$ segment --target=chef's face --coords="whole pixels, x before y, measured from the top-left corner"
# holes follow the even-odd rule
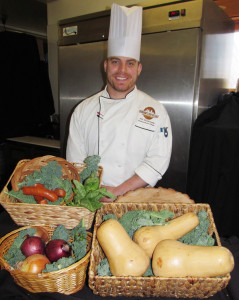
[[[138,77],[141,73],[142,67],[141,63],[134,59],[126,57],[109,57],[104,63],[104,69],[106,73],[107,81],[108,92],[111,97],[116,99],[125,98],[128,93],[134,88]]]

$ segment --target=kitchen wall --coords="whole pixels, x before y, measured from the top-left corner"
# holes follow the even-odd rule
[[[0,0],[0,31],[8,30],[23,33],[29,34],[46,40],[47,26],[47,8],[46,3],[34,0]]]

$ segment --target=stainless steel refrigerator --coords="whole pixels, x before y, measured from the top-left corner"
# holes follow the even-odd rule
[[[143,26],[142,35],[141,58],[143,69],[137,84],[138,89],[142,90],[164,104],[171,119],[173,135],[173,145],[171,161],[169,167],[162,180],[158,182],[157,186],[169,187],[182,192],[186,192],[187,174],[191,132],[194,121],[200,113],[217,102],[219,95],[227,92],[230,67],[230,62],[233,39],[234,24],[218,6],[211,0],[178,1],[170,4],[166,2],[159,4],[155,1],[150,1],[143,6]],[[96,13],[60,21],[59,26],[59,93],[61,150],[64,157],[70,117],[74,108],[79,102],[101,90],[105,84],[103,68],[103,63],[107,53],[107,40],[109,27],[110,11]]]

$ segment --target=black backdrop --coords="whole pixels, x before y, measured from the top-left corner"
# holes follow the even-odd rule
[[[232,93],[221,96],[216,105],[203,112],[196,121],[193,128],[190,151],[187,191],[190,197],[198,203],[209,203],[211,207],[216,225],[220,236],[230,236],[234,235],[239,236],[239,138],[239,93]]]
[[[36,38],[27,34],[4,31],[0,33],[0,70],[1,74],[0,89],[0,141],[4,141],[5,138],[10,137],[26,135],[33,135],[37,136],[44,123],[48,122],[50,116],[55,112],[53,99],[48,74],[48,66],[47,61],[41,61],[38,49]]]

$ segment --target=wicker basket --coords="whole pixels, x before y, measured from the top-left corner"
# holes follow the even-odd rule
[[[98,294],[101,296],[123,296],[154,297],[198,298],[208,298],[226,287],[230,279],[230,273],[222,277],[212,278],[196,278],[192,277],[178,278],[146,277],[141,277],[127,276],[123,277],[115,276],[101,276],[97,275],[97,267],[101,260],[105,257],[96,237],[96,232],[102,221],[103,215],[110,213],[114,214],[119,218],[126,212],[134,210],[145,210],[160,211],[164,209],[167,209],[175,213],[175,217],[190,212],[198,213],[199,211],[204,210],[208,213],[210,224],[209,229],[209,233],[215,237],[218,245],[221,245],[220,241],[213,219],[212,213],[209,204],[167,204],[131,203],[114,203],[110,204],[107,204],[97,211],[93,235],[92,246],[92,250],[90,258],[89,277],[89,285],[94,294]]]
[[[32,226],[27,226],[11,232],[6,235],[0,239],[0,265],[1,269],[6,269],[12,276],[15,282],[20,286],[33,293],[48,292],[56,292],[68,295],[76,292],[82,289],[85,283],[86,276],[88,264],[89,263],[91,242],[92,238],[92,234],[88,232],[87,239],[87,252],[86,256],[79,261],[66,268],[56,271],[47,273],[33,274],[25,272],[12,268],[3,258],[12,244],[14,240],[18,235],[21,230],[26,229]],[[49,227],[45,227],[50,235],[50,237],[53,232],[54,228]]]
[[[86,229],[90,229],[92,225],[95,215],[95,213],[83,207],[63,206],[59,205],[37,204],[20,203],[17,199],[10,198],[6,193],[12,188],[17,190],[17,181],[21,182],[24,177],[39,169],[39,163],[42,167],[47,161],[56,160],[62,165],[63,176],[64,178],[75,179],[79,179],[79,173],[85,168],[85,164],[77,163],[72,165],[61,158],[57,158],[53,156],[45,156],[42,158],[38,158],[31,160],[20,160],[0,195],[0,203],[9,214],[15,223],[20,226],[37,225],[44,226],[56,226],[60,224],[64,225],[66,228],[70,229],[76,226],[84,217]],[[98,175],[101,181],[103,169],[100,165]],[[28,164],[34,160],[34,163]]]

